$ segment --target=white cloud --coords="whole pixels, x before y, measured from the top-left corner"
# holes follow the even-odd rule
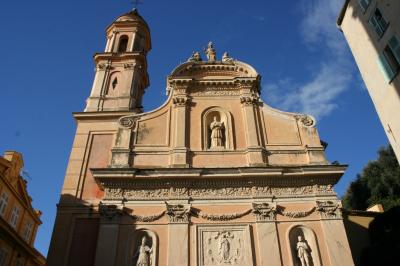
[[[337,106],[337,98],[342,92],[348,88],[352,80],[352,66],[344,38],[336,26],[336,19],[342,5],[342,0],[302,0],[301,5],[304,18],[300,25],[300,31],[304,42],[311,50],[327,51],[320,64],[313,69],[315,73],[311,76],[309,81],[301,83],[286,78],[279,81],[275,84],[267,84],[265,87],[268,92],[268,99],[271,103],[279,108],[286,110],[307,113],[319,118],[329,115]]]

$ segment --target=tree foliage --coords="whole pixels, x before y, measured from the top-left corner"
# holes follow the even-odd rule
[[[390,145],[388,147],[380,149],[378,153],[379,155],[377,160],[369,162],[364,168],[361,174],[358,174],[355,180],[349,186],[346,193],[343,198],[343,203],[345,208],[352,209],[365,210],[370,206],[378,203],[383,205],[385,210],[395,206],[400,205],[400,167],[393,150]]]

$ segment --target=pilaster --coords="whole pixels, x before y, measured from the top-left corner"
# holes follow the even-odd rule
[[[260,140],[260,132],[259,128],[257,124],[257,105],[259,98],[257,94],[253,92],[251,88],[242,88],[242,96],[240,97],[240,101],[242,105],[243,114],[246,131],[247,155],[247,159],[250,166],[261,166],[265,165],[265,161],[263,151]]]
[[[119,223],[120,219],[122,215],[122,211],[115,206],[111,206],[99,205],[99,212],[101,216],[99,231],[96,250],[95,261],[95,266],[111,266],[116,265],[116,259],[118,243]]]
[[[317,201],[317,210],[321,216],[321,223],[322,229],[324,233],[326,245],[330,262],[330,265],[334,266],[347,265],[354,265],[354,263],[348,242],[342,218],[340,204],[336,201]]]
[[[279,241],[276,223],[276,214],[277,210],[276,203],[253,203],[253,213],[256,217],[256,223],[258,244],[259,252],[258,250],[260,265],[263,266],[277,266],[282,265],[281,254],[279,246]]]
[[[174,266],[178,265],[183,266],[188,266],[190,261],[189,254],[189,225],[191,213],[191,205],[184,203],[176,203],[172,204],[166,203],[167,213],[169,222],[168,229],[168,261],[167,266]]]
[[[173,167],[183,167],[185,168],[189,166],[187,160],[187,154],[188,150],[186,146],[187,146],[187,140],[186,138],[187,134],[186,130],[188,129],[187,125],[187,112],[189,100],[186,93],[186,86],[184,85],[179,87],[176,92],[174,92],[173,102],[174,108],[173,110],[174,114],[174,139],[173,137],[174,142],[172,154],[171,163]]]

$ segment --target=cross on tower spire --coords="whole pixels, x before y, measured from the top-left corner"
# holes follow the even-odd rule
[[[134,8],[133,7],[134,10],[137,9],[138,5],[143,4],[143,1],[141,0],[131,0],[131,4],[133,4]]]

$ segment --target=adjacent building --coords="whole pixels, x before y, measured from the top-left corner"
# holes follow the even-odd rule
[[[400,1],[396,0],[346,0],[337,22],[345,37],[352,52],[385,131],[399,161],[400,161],[400,120],[398,116],[400,109],[400,77],[399,73],[400,69]]]
[[[83,112],[74,113],[77,128],[59,204],[47,262],[51,266],[68,265],[72,266],[89,265],[103,266],[122,265],[161,266],[276,265],[321,265],[354,266],[341,214],[341,203],[333,189],[345,171],[346,165],[332,164],[325,158],[325,150],[317,132],[315,118],[305,114],[283,112],[272,108],[261,100],[260,76],[251,65],[232,58],[226,53],[219,57],[213,43],[209,43],[205,53],[194,52],[186,62],[176,67],[167,78],[167,100],[161,107],[149,112],[142,112],[142,97],[149,84],[146,57],[151,48],[150,29],[144,19],[135,10],[117,18],[106,30],[107,44],[104,52],[95,54],[96,72],[92,89]]]
[[[11,265],[20,266],[38,266],[45,265],[45,259],[34,247],[34,243],[38,227],[41,223],[40,217],[41,212],[33,208],[31,202],[33,201],[27,192],[27,181],[20,175],[23,165],[23,159],[20,153],[13,151],[7,151],[0,159],[0,265],[5,266]]]

